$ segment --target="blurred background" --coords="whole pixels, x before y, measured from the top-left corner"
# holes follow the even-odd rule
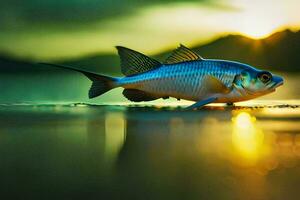
[[[299,0],[267,0],[263,1],[255,0],[251,1],[243,0],[155,0],[151,1],[133,0],[128,1],[120,0],[91,0],[87,1],[77,0],[63,0],[59,1],[47,0],[28,0],[24,1],[13,0],[0,3],[0,62],[1,82],[0,89],[2,93],[0,103],[41,102],[86,102],[101,103],[121,101],[127,101],[121,96],[119,88],[95,100],[88,100],[87,93],[90,85],[89,80],[75,72],[38,65],[33,63],[44,62],[61,63],[95,72],[121,76],[118,57],[114,46],[119,45],[125,46],[162,60],[175,48],[181,43],[195,50],[205,58],[229,59],[246,63],[262,69],[268,69],[285,77],[285,86],[280,88],[273,94],[262,99],[295,99],[300,98],[300,84],[300,59],[298,55],[300,51],[300,17],[298,9],[300,5]]]
[[[129,0],[10,0],[0,2],[0,194],[15,199],[175,199],[273,200],[299,200],[300,170],[300,25],[300,0]],[[212,105],[198,111],[183,111],[176,106],[187,103],[171,99],[166,101],[158,100],[142,106],[129,103],[122,95],[122,89],[115,89],[98,98],[89,100],[87,95],[91,82],[78,72],[36,64],[40,62],[60,63],[94,72],[121,76],[119,60],[114,46],[122,45],[139,51],[163,61],[181,43],[191,48],[205,58],[227,59],[247,63],[261,69],[269,70],[284,77],[284,85],[271,94],[253,102],[245,102],[232,107]],[[102,103],[107,106],[93,106]]]

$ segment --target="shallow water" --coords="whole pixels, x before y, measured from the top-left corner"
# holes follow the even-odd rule
[[[107,106],[79,104],[41,105],[0,105],[0,186],[1,194],[20,199],[127,199],[258,199],[299,199],[300,171],[300,101],[265,101],[238,105],[234,107],[210,106],[198,111],[184,111],[175,105],[164,107],[160,105],[147,105],[133,106],[123,105]]]

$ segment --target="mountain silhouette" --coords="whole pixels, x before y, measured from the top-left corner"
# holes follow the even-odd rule
[[[229,35],[225,36],[206,44],[193,46],[192,49],[199,53],[202,57],[229,60],[233,60],[249,64],[262,69],[278,71],[296,72],[300,72],[300,58],[299,54],[300,50],[300,31],[294,32],[288,29],[283,31],[275,33],[264,39],[255,40],[241,35]],[[101,54],[62,61],[57,62],[57,63],[69,65],[83,69],[96,72],[116,75],[121,74],[119,63],[119,59],[117,54]],[[40,67],[36,65],[33,65],[28,62],[5,57],[0,58],[0,71],[4,72],[19,71],[37,71],[50,68],[39,69]],[[170,54],[171,50],[151,57],[163,60]]]
[[[294,32],[288,29],[283,31],[275,33],[264,39],[255,40],[241,35],[229,35],[218,39],[207,44],[190,47],[205,58],[211,58],[237,61],[250,64],[259,68],[278,71],[300,71],[300,56],[298,55],[300,52],[300,31]],[[64,61],[65,64],[81,67],[89,66],[90,70],[106,73],[120,73],[119,63],[119,59],[117,55],[103,55],[101,56],[93,56],[74,60]],[[162,61],[169,55],[172,50],[157,55],[152,56]]]
[[[300,49],[300,31],[296,32],[293,32],[289,30],[284,31],[275,33],[268,37],[264,39],[256,40],[248,38],[243,36],[237,35],[230,35],[216,40],[208,44],[192,48],[201,54],[205,58],[214,58],[230,60],[234,60],[250,64],[259,68],[280,71],[300,71],[300,59],[299,55]]]

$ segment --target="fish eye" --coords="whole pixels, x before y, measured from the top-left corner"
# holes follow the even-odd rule
[[[262,73],[258,75],[258,78],[264,83],[266,83],[270,81],[272,77],[273,76],[269,73]]]

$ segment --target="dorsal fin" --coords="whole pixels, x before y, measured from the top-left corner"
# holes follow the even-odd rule
[[[118,53],[120,57],[121,65],[121,70],[123,74],[127,76],[136,74],[148,71],[155,68],[159,67],[161,64],[160,62],[153,59],[143,54],[125,47],[120,46],[116,46]]]
[[[168,57],[164,63],[165,64],[173,64],[187,61],[198,60],[203,60],[203,58],[199,55],[197,53],[181,44],[180,45],[180,46],[172,52],[170,56]]]

